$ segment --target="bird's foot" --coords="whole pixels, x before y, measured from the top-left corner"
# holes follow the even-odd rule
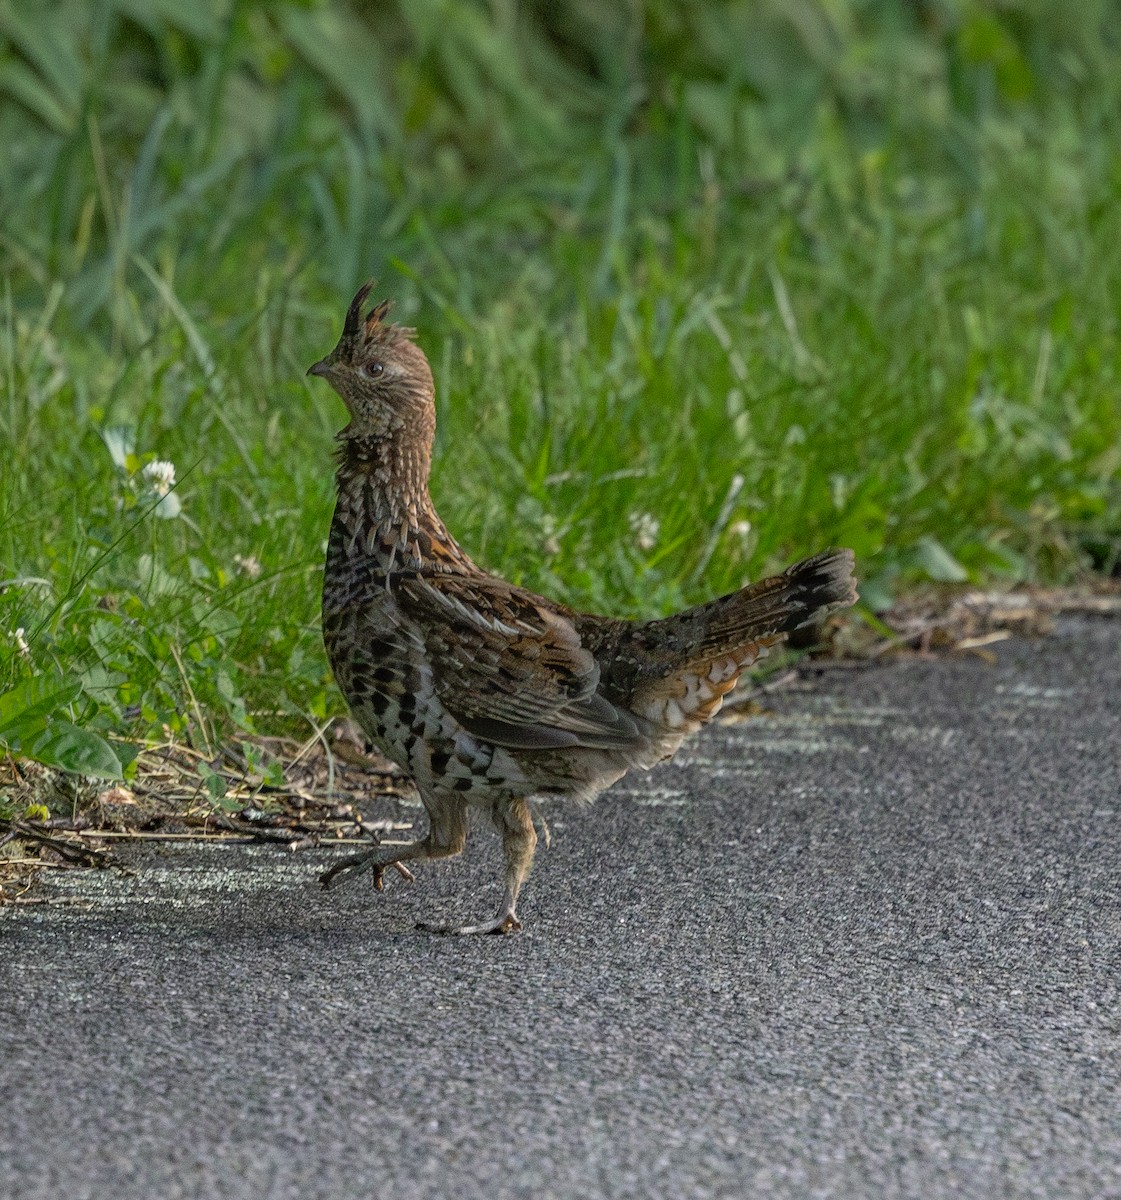
[[[522,930],[522,924],[513,909],[505,909],[491,921],[478,924],[459,927],[455,926],[418,922],[416,928],[421,931],[442,935],[507,934]]]
[[[320,875],[319,881],[324,888],[331,888],[344,877],[352,873],[356,875],[366,870],[371,871],[373,886],[379,893],[384,887],[384,872],[389,867],[393,867],[406,881],[413,882],[415,878],[410,870],[402,863],[398,861],[387,862],[377,861],[379,852],[375,849],[342,860]]]

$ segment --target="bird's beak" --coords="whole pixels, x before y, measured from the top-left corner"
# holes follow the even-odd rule
[[[311,366],[307,371],[307,375],[324,376],[328,375],[331,369],[329,363],[325,360],[320,360]]]

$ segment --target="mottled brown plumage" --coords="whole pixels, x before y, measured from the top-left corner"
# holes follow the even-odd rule
[[[407,861],[458,854],[465,843],[469,807],[486,810],[501,833],[506,864],[504,900],[496,919],[458,932],[505,932],[520,927],[515,905],[537,844],[528,799],[546,793],[588,801],[634,766],[646,768],[672,754],[687,735],[715,714],[743,671],[786,633],[856,599],[850,550],[828,550],[760,583],[660,621],[633,622],[580,613],[504,581],[478,567],[449,534],[430,501],[428,478],[435,417],[432,372],[411,331],[387,322],[385,302],[362,317],[368,286],[355,295],[337,348],[309,371],[328,380],[346,402],[352,420],[339,435],[338,500],[330,535],[323,590],[323,635],[336,680],[368,738],[413,777],[431,820],[427,836],[405,847],[383,848],[343,861],[322,877],[327,885],[346,873],[370,869],[379,888],[387,866],[410,878]]]

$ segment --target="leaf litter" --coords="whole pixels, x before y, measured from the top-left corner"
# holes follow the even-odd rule
[[[349,846],[387,841],[414,826],[401,812],[415,806],[415,790],[407,776],[389,761],[366,749],[361,733],[350,719],[339,719],[305,743],[286,737],[253,737],[222,747],[212,758],[182,741],[146,746],[137,757],[135,773],[126,784],[74,774],[8,755],[0,764],[0,794],[10,815],[0,817],[0,904],[46,903],[34,890],[42,871],[80,867],[125,867],[113,849],[127,843],[153,842],[270,844],[293,851],[330,845]]]

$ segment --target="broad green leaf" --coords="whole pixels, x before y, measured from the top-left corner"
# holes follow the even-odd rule
[[[216,802],[225,797],[227,789],[226,783],[223,777],[209,768],[206,764],[201,764],[198,770],[204,779],[210,799]]]
[[[135,762],[142,748],[140,745],[132,742],[115,740],[110,745],[123,771]]]
[[[21,729],[27,732],[33,729],[51,715],[74,700],[82,691],[82,683],[49,676],[36,676],[25,680],[16,687],[0,696],[0,738],[18,737]]]
[[[114,779],[121,779],[121,763],[109,743],[97,734],[60,718],[51,720],[46,730],[30,745],[23,748],[24,753],[40,762],[72,772]]]
[[[138,580],[141,591],[152,597],[174,595],[180,591],[180,582],[170,574],[152,554],[144,553],[138,557]]]

